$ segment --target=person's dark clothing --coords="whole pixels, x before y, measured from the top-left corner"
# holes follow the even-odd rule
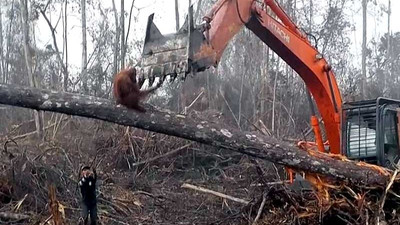
[[[97,176],[95,170],[94,172],[94,176],[84,177],[80,178],[79,185],[82,197],[82,216],[85,222],[85,225],[87,224],[89,215],[90,215],[91,225],[96,225],[97,223],[97,209],[96,188],[96,184]]]
[[[89,207],[84,203],[82,201],[82,218],[84,219],[84,223],[85,225],[88,224],[89,216],[90,216],[91,223],[89,224],[93,225],[96,225],[97,223],[97,207],[96,203],[90,207]]]

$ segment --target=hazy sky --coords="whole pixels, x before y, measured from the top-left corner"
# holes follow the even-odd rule
[[[129,39],[137,38],[144,39],[144,32],[148,16],[152,13],[155,13],[155,22],[162,33],[170,33],[175,31],[174,0],[136,0],[134,12],[138,17],[138,22],[131,25],[131,33]],[[70,12],[69,17],[69,62],[79,67],[81,60],[81,38],[80,15],[78,12]],[[355,7],[348,9],[348,15],[351,16],[356,29],[351,38],[353,49],[353,53],[358,61],[354,63],[360,66],[361,56],[362,16],[361,4],[357,3]],[[377,14],[371,4],[368,14],[368,40],[374,37],[378,37],[387,31],[387,14],[383,14],[379,21],[375,20]],[[38,45],[52,44],[51,34],[47,25],[41,16],[36,25],[36,31],[39,36],[37,39]],[[400,0],[392,0],[392,18],[391,29],[393,33],[400,31],[400,22],[397,12],[400,12]],[[188,0],[179,0],[180,8],[180,22],[183,23],[183,19],[187,12]],[[112,8],[111,0],[102,0],[102,8]],[[58,26],[58,42],[61,49],[62,39],[61,26]],[[376,0],[378,6],[387,7],[388,0]],[[128,12],[131,5],[131,1],[125,1],[125,8]],[[97,18],[87,16],[88,24]],[[88,45],[88,54],[91,54],[92,46]],[[120,8],[120,1],[116,1],[118,12]],[[192,3],[196,4],[198,0],[192,0]],[[112,14],[110,14],[112,22],[114,19]],[[90,42],[90,38],[88,35],[88,42]],[[324,0],[319,1],[324,2]]]
[[[132,21],[131,29],[129,37],[129,40],[136,39],[144,40],[144,32],[146,27],[147,19],[150,14],[155,13],[155,18],[154,20],[162,33],[170,33],[175,31],[175,27],[174,0],[136,0],[133,14],[138,16],[138,20],[136,23]],[[69,63],[80,67],[81,63],[81,44],[82,40],[81,27],[81,15],[77,12],[73,12],[70,10],[68,21],[68,28],[69,26],[68,37]],[[52,44],[52,37],[48,26],[41,15],[36,24],[37,45],[44,46],[48,44]],[[182,24],[184,16],[187,11],[188,1],[180,0],[180,8],[182,8],[182,12],[180,15]],[[58,25],[57,42],[61,50],[62,47],[62,26]],[[101,0],[102,7],[112,9],[112,1],[108,0]],[[87,27],[92,21],[99,20],[94,15],[87,15]],[[90,44],[92,38],[87,34],[88,48],[88,54],[90,54],[94,47]],[[125,10],[129,12],[131,5],[131,1],[125,0]],[[58,18],[59,12],[53,12],[53,25]],[[120,10],[120,1],[116,0],[116,7],[119,12]],[[114,23],[114,14],[110,12],[110,21]],[[124,25],[128,25],[128,17]],[[192,1],[195,3],[198,1]]]

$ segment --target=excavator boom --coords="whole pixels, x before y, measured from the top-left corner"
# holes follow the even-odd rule
[[[187,74],[201,71],[218,64],[229,41],[245,26],[266,44],[300,75],[314,99],[321,115],[329,143],[331,153],[340,154],[340,116],[342,102],[340,92],[333,71],[322,55],[312,46],[308,40],[274,0],[265,0],[261,5],[253,0],[219,0],[212,8],[208,14],[203,18],[204,22],[199,26],[195,26],[193,22],[193,11],[190,7],[187,21],[177,34],[162,35],[153,22],[153,16],[149,17],[142,59],[139,65],[140,69],[140,80],[148,79],[152,80],[156,77],[163,79],[168,76],[185,78]],[[267,13],[267,5],[272,13]]]

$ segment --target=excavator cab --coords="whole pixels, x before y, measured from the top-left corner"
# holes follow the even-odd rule
[[[400,101],[384,98],[378,98],[376,99],[353,102],[343,104],[342,111],[342,154],[347,156],[350,159],[363,161],[389,168],[394,168],[400,157],[399,131]]]

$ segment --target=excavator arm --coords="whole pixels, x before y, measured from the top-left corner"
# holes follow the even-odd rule
[[[177,34],[162,35],[153,22],[153,14],[149,17],[142,60],[138,65],[141,69],[139,73],[141,84],[146,78],[152,83],[157,76],[164,80],[166,76],[185,78],[187,74],[193,74],[218,64],[228,43],[240,30],[244,25],[266,44],[300,75],[314,99],[322,118],[330,148],[330,153],[340,154],[340,114],[342,102],[340,92],[336,82],[335,76],[330,66],[321,54],[311,44],[306,37],[291,20],[274,0],[264,0],[263,5],[253,0],[218,0],[207,15],[203,17],[203,23],[199,26],[195,26],[193,22],[193,10],[190,6],[187,21]],[[321,151],[322,145],[321,134],[317,134],[317,142]],[[318,123],[314,118],[313,126],[319,128]],[[272,13],[267,13],[268,8]]]

